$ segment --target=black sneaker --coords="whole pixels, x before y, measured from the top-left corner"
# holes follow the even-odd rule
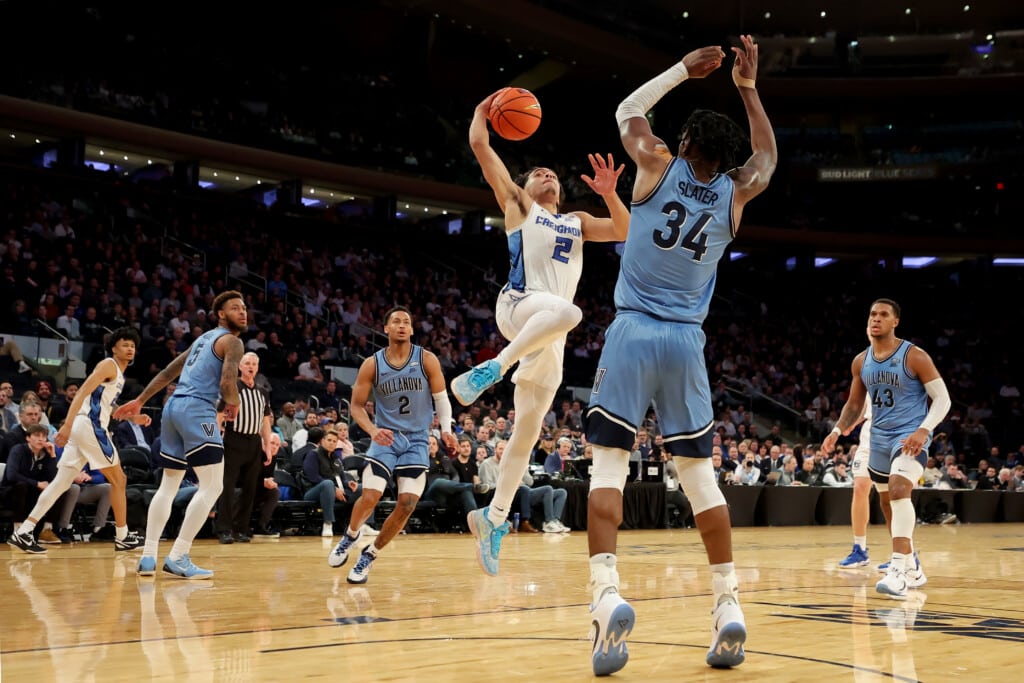
[[[38,544],[31,533],[27,534],[19,534],[15,532],[7,539],[7,543],[13,547],[17,548],[28,554],[44,554],[48,551]]]
[[[114,540],[116,537],[115,529],[112,525],[108,524],[103,526],[100,530],[95,532],[90,535],[90,541],[103,542],[108,542]]]
[[[144,545],[145,539],[135,532],[129,532],[124,539],[114,539],[114,543],[115,551],[128,551],[136,549]]]
[[[235,542],[242,543],[250,543],[252,539],[251,535],[247,533],[235,533],[234,536]]]
[[[71,544],[75,542],[73,530],[68,528],[62,529],[57,529],[56,534],[62,544]]]
[[[222,544],[230,544],[234,543],[234,535],[230,532],[223,532],[219,534],[219,542]]]

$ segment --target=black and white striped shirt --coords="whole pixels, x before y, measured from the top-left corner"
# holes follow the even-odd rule
[[[272,411],[266,394],[255,385],[251,388],[239,379],[238,388],[240,399],[240,404],[237,417],[234,422],[225,422],[225,431],[230,431],[246,435],[259,435],[263,425],[264,417],[272,416]]]

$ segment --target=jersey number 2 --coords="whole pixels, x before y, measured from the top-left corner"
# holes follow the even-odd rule
[[[569,263],[569,259],[568,255],[572,249],[573,243],[572,239],[568,237],[555,237],[555,247],[551,259],[564,263]]]
[[[658,247],[664,250],[672,249],[679,247],[692,252],[692,259],[700,263],[707,250],[708,235],[703,232],[706,226],[712,217],[710,213],[700,215],[690,230],[680,239],[682,225],[687,220],[687,213],[685,207],[680,202],[667,202],[662,210],[663,214],[670,217],[666,224],[667,232],[660,228],[653,231],[653,240]]]
[[[410,400],[408,396],[403,395],[399,397],[399,415],[406,415],[410,414],[409,404]]]

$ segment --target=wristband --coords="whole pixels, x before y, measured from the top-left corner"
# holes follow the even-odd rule
[[[732,70],[732,77],[735,83],[738,88],[744,88],[755,89],[755,79],[751,79],[742,77],[737,69]]]
[[[841,437],[842,434],[842,430],[837,426],[832,429],[831,433]]]

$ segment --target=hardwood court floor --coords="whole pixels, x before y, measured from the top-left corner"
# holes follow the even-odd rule
[[[197,564],[217,570],[213,582],[188,582],[158,575],[155,580],[135,577],[137,553],[115,555],[110,544],[81,544],[53,549],[43,558],[0,549],[0,680],[36,683],[47,681],[439,681],[590,680],[586,534],[577,531],[567,537],[533,534],[507,537],[499,578],[486,577],[478,568],[470,535],[402,535],[380,556],[365,586],[351,586],[344,580],[353,561],[341,569],[331,569],[324,561],[332,543],[320,538],[290,538],[229,547],[201,540],[192,551]],[[874,567],[844,572],[834,564],[850,550],[849,530],[839,527],[736,529],[736,558],[749,633],[746,664],[730,672],[710,670],[703,662],[709,639],[710,581],[697,531],[630,531],[620,535],[622,593],[638,611],[628,665],[612,681],[963,681],[1016,680],[1024,647],[1024,542],[1022,525],[921,526],[917,537],[929,583],[905,604],[876,595]],[[870,530],[874,564],[886,560],[884,528]]]

